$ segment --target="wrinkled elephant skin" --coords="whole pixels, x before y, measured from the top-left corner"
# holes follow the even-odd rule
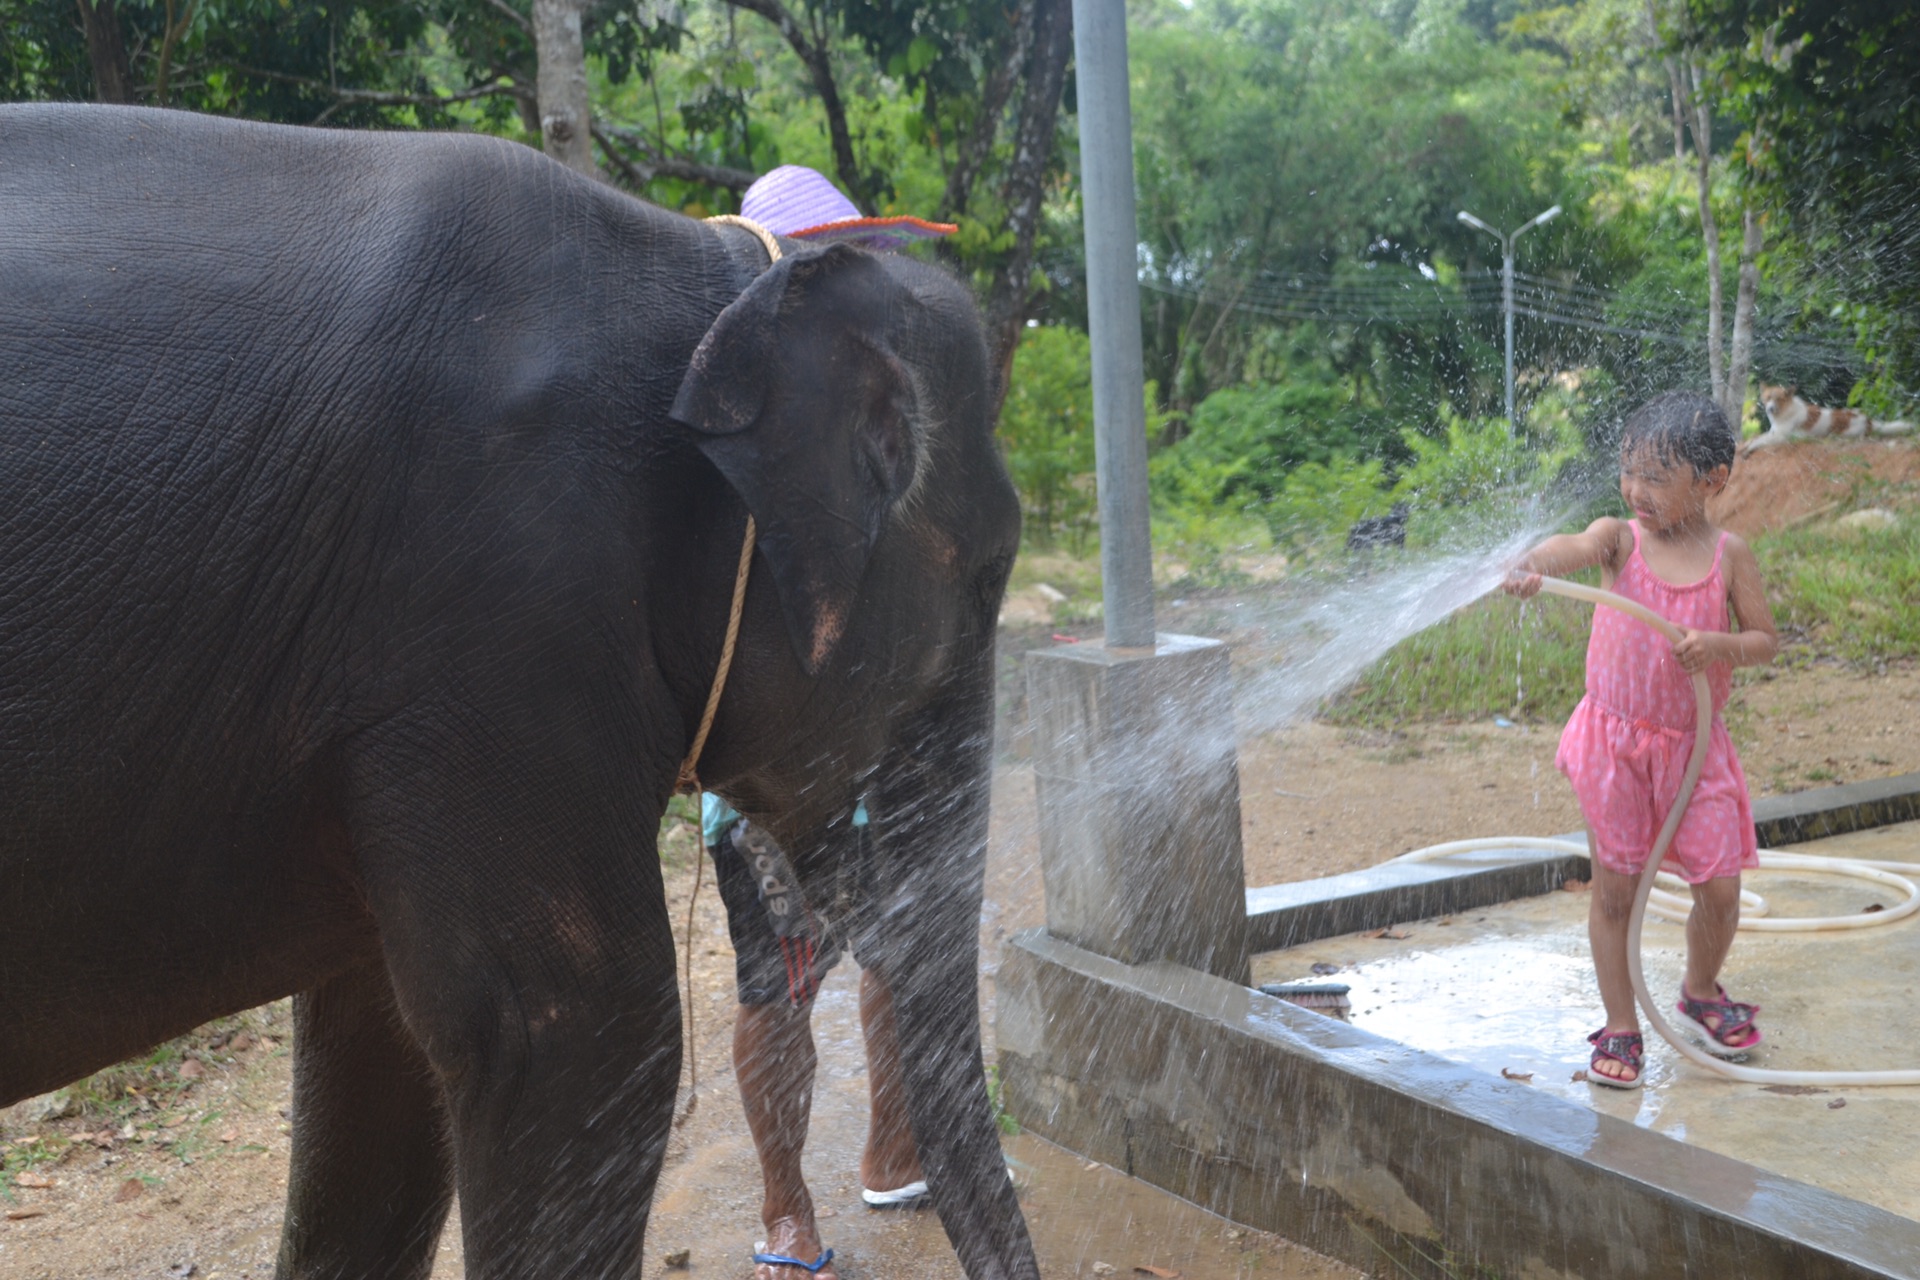
[[[295,992],[295,1110],[283,1277],[425,1277],[456,1190],[470,1277],[636,1276],[680,1069],[680,1008],[654,835],[717,667],[746,515],[760,527],[734,667],[700,774],[788,844],[809,893],[897,985],[918,1134],[942,1216],[971,1277],[1038,1275],[1000,1160],[982,1076],[975,999],[994,619],[1018,535],[1018,508],[992,441],[990,376],[971,298],[940,270],[912,261],[799,245],[774,267],[753,235],[664,213],[494,138],[286,129],[129,108],[0,107],[0,981],[0,1104],[63,1084],[216,1017]],[[871,796],[880,853],[854,867],[836,853],[857,796]]]

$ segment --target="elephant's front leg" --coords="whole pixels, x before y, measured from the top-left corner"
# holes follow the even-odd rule
[[[581,735],[575,741],[529,736],[529,750],[501,756],[498,741],[450,738],[423,748],[432,762],[366,805],[369,849],[361,855],[399,1008],[442,1083],[452,1136],[468,1278],[638,1277],[649,1204],[667,1142],[680,1068],[680,1018],[671,937],[649,816],[630,765],[635,753]]]
[[[984,679],[978,677],[945,704],[925,712],[902,733],[908,746],[884,772],[870,803],[875,827],[877,896],[866,924],[862,963],[872,962],[892,991],[908,1114],[934,1204],[970,1280],[1038,1280],[1038,1267],[1025,1223],[1006,1170],[984,1072],[978,1006],[979,913],[983,899],[990,775],[991,701],[980,694]]]

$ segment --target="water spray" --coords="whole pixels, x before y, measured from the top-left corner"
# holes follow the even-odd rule
[[[1638,887],[1628,927],[1627,952],[1631,986],[1650,1027],[1686,1059],[1717,1074],[1745,1083],[1841,1086],[1920,1085],[1920,1069],[1880,1071],[1790,1071],[1742,1066],[1709,1054],[1676,1031],[1666,1020],[1649,990],[1643,970],[1641,940],[1644,921],[1649,911],[1669,920],[1684,922],[1690,903],[1656,884],[1679,879],[1659,869],[1686,810],[1705,761],[1712,721],[1711,695],[1704,673],[1695,673],[1691,681],[1696,699],[1696,723],[1693,746],[1679,791],[1652,847]],[[1761,849],[1759,869],[1822,873],[1858,878],[1901,891],[1905,896],[1897,906],[1883,912],[1855,916],[1794,918],[1773,916],[1763,898],[1742,890],[1739,929],[1797,933],[1890,925],[1920,911],[1920,889],[1909,876],[1920,876],[1920,864],[1834,858]],[[1428,861],[1468,852],[1501,849],[1545,850],[1588,856],[1586,842],[1503,836],[1435,844],[1403,855],[1395,861]],[[1679,641],[1683,633],[1668,620],[1635,601],[1605,590],[1550,577],[1541,577],[1541,590],[1624,612],[1654,627],[1670,640]]]

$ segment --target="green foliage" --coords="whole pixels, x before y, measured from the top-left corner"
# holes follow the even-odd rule
[[[1064,536],[1076,554],[1083,549],[1096,512],[1092,477],[1094,462],[1090,344],[1086,334],[1063,326],[1043,326],[1027,329],[1016,351],[999,430],[1013,482],[1021,496],[1028,537],[1041,548]]]
[[[1385,513],[1392,501],[1385,489],[1383,469],[1378,459],[1358,461],[1345,454],[1335,454],[1330,463],[1305,462],[1290,472],[1267,511],[1275,536],[1298,553],[1342,543],[1347,531],[1359,520]]]
[[[1779,625],[1806,633],[1818,650],[1855,662],[1920,656],[1920,517],[1909,511],[1890,528],[1849,529],[1830,524],[1783,530],[1756,537],[1754,547]]]
[[[1178,560],[1185,568],[1184,581],[1195,586],[1223,586],[1238,582],[1243,576],[1236,562],[1239,556],[1266,550],[1271,539],[1264,520],[1253,512],[1241,482],[1249,465],[1245,459],[1222,461],[1200,455],[1182,456],[1171,450],[1149,459],[1153,539],[1156,549]]]
[[[1411,720],[1461,720],[1499,714],[1551,722],[1568,716],[1583,691],[1585,647],[1592,609],[1581,603],[1543,595],[1522,608],[1512,600],[1493,595],[1398,645],[1327,706],[1324,715],[1336,722],[1388,727]],[[1920,515],[1908,510],[1891,527],[1851,529],[1832,522],[1763,534],[1753,544],[1778,625],[1818,654],[1861,664],[1920,657]]]
[[[1390,727],[1412,721],[1467,720],[1499,715],[1550,722],[1566,717],[1583,694],[1585,649],[1591,621],[1591,607],[1558,597],[1542,596],[1523,605],[1502,595],[1479,601],[1439,624],[1399,643],[1326,707],[1324,717],[1337,723]]]
[[[1462,207],[1509,226],[1559,200],[1570,212],[1528,242],[1529,261],[1536,269],[1563,259],[1571,246],[1598,238],[1570,190],[1570,139],[1544,83],[1550,61],[1533,51],[1491,40],[1463,19],[1460,6],[1433,0],[1389,6],[1346,0],[1203,0],[1139,7],[1131,49],[1141,236],[1150,254],[1147,283],[1166,287],[1151,303],[1146,329],[1148,367],[1178,405],[1199,404],[1220,388],[1268,377],[1247,367],[1274,320],[1309,321],[1324,310],[1322,355],[1361,406],[1387,409],[1396,426],[1425,420],[1441,399],[1483,411],[1500,395],[1496,317],[1411,302],[1374,267],[1480,268],[1498,260],[1497,246],[1455,220]],[[1235,310],[1250,295],[1268,312]],[[1197,298],[1182,285],[1205,280]]]
[[[1586,455],[1585,441],[1565,404],[1549,402],[1548,411],[1536,414],[1530,428],[1514,432],[1502,418],[1467,420],[1441,406],[1442,433],[1426,437],[1412,431],[1403,432],[1403,441],[1414,460],[1401,471],[1393,495],[1427,508],[1475,506],[1499,497],[1541,492],[1559,478],[1563,470]]]

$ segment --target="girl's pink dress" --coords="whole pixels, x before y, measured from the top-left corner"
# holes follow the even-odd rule
[[[1572,782],[1593,840],[1595,857],[1609,870],[1628,876],[1640,872],[1683,780],[1694,738],[1695,704],[1692,680],[1673,656],[1669,641],[1647,624],[1617,610],[1598,605],[1594,612],[1586,669],[1586,695],[1574,711],[1560,740],[1555,764]],[[1744,772],[1721,717],[1730,690],[1731,665],[1717,662],[1706,670],[1714,712],[1705,766],[1665,862],[1692,885],[1758,866],[1755,830]],[[1645,605],[1684,629],[1728,631],[1730,610],[1721,566],[1726,534],[1722,532],[1709,573],[1698,582],[1677,587],[1657,577],[1641,555],[1641,529],[1631,520],[1635,548],[1610,590]]]

